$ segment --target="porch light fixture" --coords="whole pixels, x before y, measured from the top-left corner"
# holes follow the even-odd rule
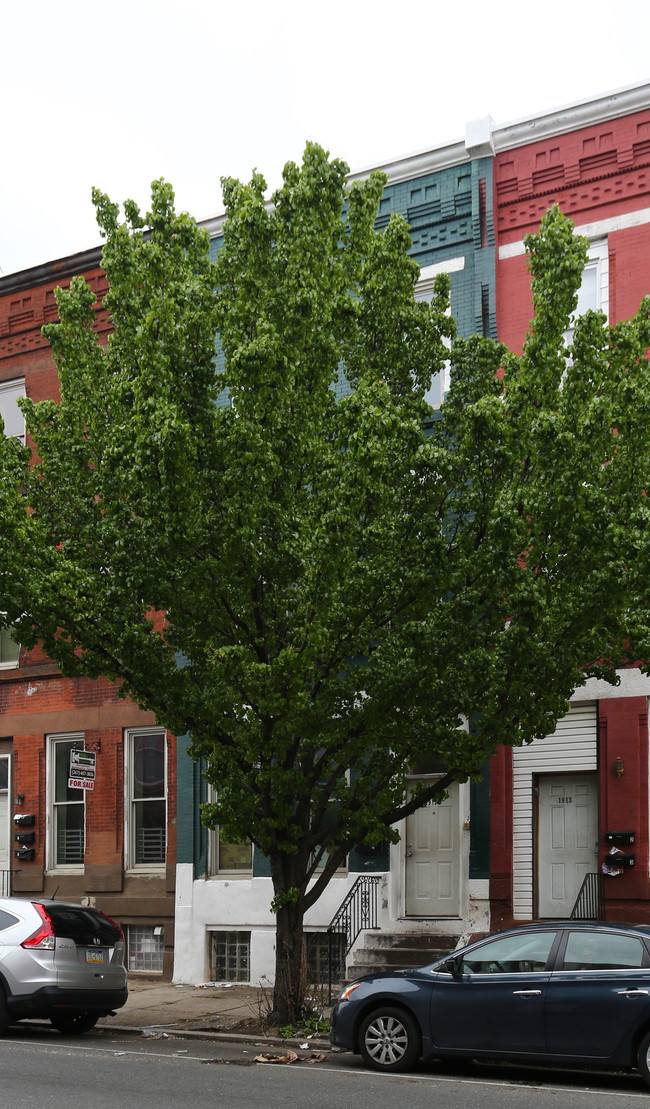
[[[619,779],[623,777],[625,772],[625,768],[623,760],[621,756],[618,756],[614,763],[614,770],[616,775]]]
[[[14,801],[16,806],[21,806],[24,802],[24,794],[20,793],[15,795]]]

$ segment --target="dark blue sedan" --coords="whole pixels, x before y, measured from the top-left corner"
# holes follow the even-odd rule
[[[486,1059],[587,1067],[636,1068],[650,1087],[650,926],[575,922],[547,922],[493,934],[427,966],[366,977],[345,986],[332,1014],[331,1043],[360,1054],[366,1064],[379,1071],[400,1071],[410,1068],[419,1058]]]

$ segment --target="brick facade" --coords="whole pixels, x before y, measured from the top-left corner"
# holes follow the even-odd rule
[[[9,785],[10,815],[33,814],[35,825],[23,828],[10,821],[9,840],[13,891],[23,894],[52,895],[77,901],[88,898],[125,928],[164,929],[163,977],[171,978],[173,962],[176,849],[176,745],[174,736],[167,735],[167,843],[165,864],[147,867],[130,866],[126,857],[125,831],[127,827],[125,770],[128,762],[125,747],[128,729],[155,728],[154,715],[142,711],[131,700],[118,698],[117,687],[106,679],[65,678],[39,648],[31,652],[21,651],[17,669],[0,669],[0,756],[11,756]],[[36,401],[48,398],[59,399],[57,373],[41,325],[57,318],[54,290],[57,284],[66,285],[74,274],[83,272],[98,298],[94,324],[99,335],[106,336],[110,326],[101,300],[108,285],[99,264],[99,251],[92,251],[0,279],[0,383],[24,378],[26,395]],[[53,866],[53,828],[51,783],[48,791],[48,746],[53,736],[81,736],[87,750],[97,750],[95,789],[84,791],[85,821],[85,846],[83,866]],[[15,834],[22,830],[35,833],[28,850],[35,857],[17,860]],[[145,935],[145,942],[159,943]],[[141,958],[142,970],[148,962]]]
[[[546,210],[555,203],[575,221],[577,231],[602,246],[608,265],[608,295],[603,306],[611,324],[636,314],[641,298],[650,291],[650,85],[635,87],[556,114],[514,125],[495,135],[494,202],[497,253],[496,290],[498,337],[519,354],[532,316],[532,301],[523,243],[524,235],[536,232]],[[595,741],[599,800],[597,869],[601,868],[608,850],[605,837],[608,831],[634,830],[635,867],[603,880],[605,918],[650,922],[650,883],[648,849],[648,682],[638,673],[629,683],[640,693],[635,696],[592,682],[597,724]],[[493,928],[513,923],[513,758],[511,750],[500,750],[491,762],[491,908]],[[530,860],[535,906],[539,884],[537,844],[540,813],[533,802],[533,856]],[[625,764],[624,777],[618,777],[613,766],[619,756]]]

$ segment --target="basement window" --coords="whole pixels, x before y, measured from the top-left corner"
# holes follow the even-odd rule
[[[321,985],[329,982],[329,938],[327,932],[311,932],[305,934],[307,975],[309,985]],[[337,980],[343,977],[345,973],[345,936],[341,933],[332,933],[332,979]]]
[[[213,981],[241,982],[249,983],[250,979],[250,932],[238,931],[216,931],[211,933],[211,950],[210,954],[211,976]]]
[[[128,966],[128,971],[138,971],[158,974],[163,972],[164,938],[164,929],[162,925],[155,926],[149,925],[129,925],[126,930],[127,934]]]

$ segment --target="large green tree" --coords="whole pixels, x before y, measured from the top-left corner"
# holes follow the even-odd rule
[[[0,443],[0,610],[26,646],[40,640],[66,674],[108,675],[176,734],[188,733],[217,796],[203,817],[233,839],[251,839],[270,860],[277,923],[275,1007],[279,1020],[295,1019],[301,1000],[302,921],[352,847],[396,838],[395,822],[479,770],[498,744],[520,744],[551,731],[573,689],[591,674],[612,677],[614,666],[649,656],[647,606],[650,395],[646,349],[650,343],[649,305],[614,329],[594,312],[576,322],[571,350],[564,343],[585,260],[585,245],[556,208],[528,244],[535,316],[521,358],[481,336],[453,343],[450,392],[439,419],[432,422],[424,393],[448,356],[443,340],[451,334],[446,278],[439,278],[430,304],[413,300],[419,267],[408,257],[409,228],[396,216],[380,234],[373,227],[384,178],[376,174],[347,190],[345,165],[309,144],[302,165],[287,164],[283,185],[267,205],[263,178],[223,182],[227,215],[222,249],[210,262],[206,232],[174,210],[172,189],[157,181],[146,216],[128,201],[122,223],[117,205],[95,194],[113,333],[104,347],[93,333],[94,296],[82,278],[58,294],[60,322],[44,328],[60,373],[61,403],[24,404],[37,461],[13,440]],[[445,768],[437,782],[409,795],[406,771],[425,754]]]

